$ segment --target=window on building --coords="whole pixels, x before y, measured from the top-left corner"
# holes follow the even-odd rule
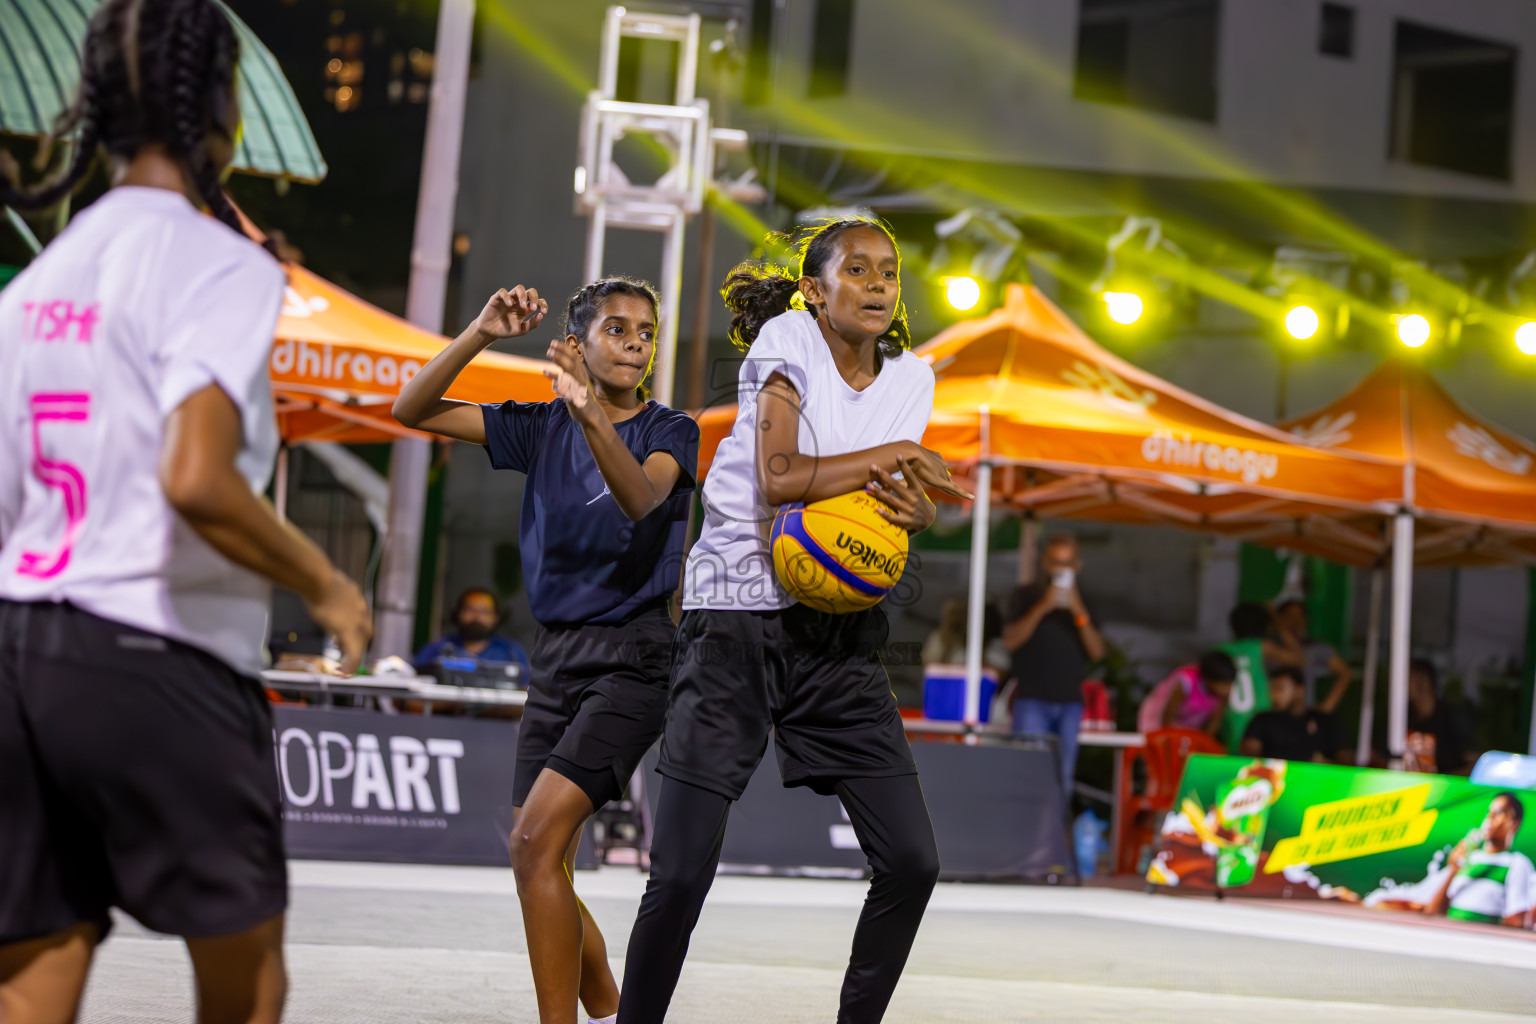
[[[1131,106],[1151,111],[1211,122],[1216,121],[1219,0],[1081,0],[1074,95],[1085,100]]]
[[[771,98],[772,87],[776,0],[752,0],[750,19],[750,32],[746,64],[743,100],[746,105],[765,105]]]
[[[812,98],[836,96],[846,94],[852,40],[853,0],[816,0],[808,96]]]
[[[1354,7],[1336,3],[1322,3],[1318,51],[1327,55],[1348,59],[1353,57],[1356,14]]]
[[[1510,180],[1515,78],[1518,51],[1512,46],[1400,20],[1396,26],[1390,156],[1396,160],[1501,180]]]

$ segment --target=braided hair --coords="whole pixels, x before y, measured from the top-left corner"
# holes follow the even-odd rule
[[[609,276],[590,283],[577,290],[568,301],[564,321],[564,332],[567,337],[574,336],[584,341],[593,322],[600,318],[604,305],[609,298],[616,295],[632,296],[646,301],[651,305],[653,319],[659,329],[659,298],[654,288],[647,281],[621,276]],[[649,398],[649,390],[643,383],[639,389],[642,398]],[[654,367],[655,349],[653,345],[650,366],[647,371],[647,378]]]
[[[111,159],[130,160],[146,145],[157,144],[181,164],[189,185],[216,218],[243,235],[241,220],[219,183],[221,170],[209,153],[209,133],[218,132],[233,141],[238,127],[232,123],[240,42],[230,21],[214,0],[106,0],[91,19],[84,42],[79,90],[75,104],[60,116],[47,143],[79,131],[69,163],[61,172],[32,189],[21,187],[9,169],[0,165],[0,204],[23,210],[42,210],[56,205],[78,189],[103,149]]]
[[[827,222],[812,228],[810,233],[798,240],[791,235],[770,236],[769,243],[786,244],[799,255],[799,272],[793,276],[781,265],[766,261],[741,263],[727,276],[720,293],[733,316],[729,332],[730,341],[740,350],[748,350],[767,320],[791,309],[806,309],[819,320],[820,310],[806,302],[799,289],[799,280],[806,277],[819,278],[835,251],[833,245],[839,236],[851,229],[866,228],[880,231],[890,240],[899,262],[900,252],[891,230],[882,222],[872,219],[855,218]],[[912,345],[904,303],[898,302],[890,327],[877,339],[880,356],[895,357]]]

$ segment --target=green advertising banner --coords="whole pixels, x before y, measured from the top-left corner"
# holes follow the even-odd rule
[[[1536,810],[1536,790],[1498,790],[1455,777],[1248,758],[1193,755],[1186,765],[1176,806],[1166,819],[1146,880],[1160,886],[1210,891],[1218,888],[1255,896],[1332,899],[1387,911],[1412,912],[1530,929],[1536,912],[1536,825],[1524,827],[1526,810]]]

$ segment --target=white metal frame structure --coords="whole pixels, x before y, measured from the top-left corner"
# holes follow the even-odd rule
[[[715,144],[742,145],[745,133],[712,129],[708,101],[695,96],[701,20],[699,14],[677,15],[647,14],[612,5],[606,12],[598,90],[592,91],[584,108],[574,185],[578,211],[590,217],[585,269],[586,281],[602,276],[606,231],[611,227],[656,231],[663,234],[661,289],[662,310],[652,389],[657,401],[671,405],[680,312],[684,234],[688,217],[700,211],[715,168]],[[672,105],[625,102],[616,99],[621,39],[628,37],[677,42],[680,50]],[[670,163],[653,185],[633,184],[613,159],[614,144],[629,134],[653,138]]]

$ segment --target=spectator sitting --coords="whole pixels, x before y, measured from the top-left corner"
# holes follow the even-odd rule
[[[1352,672],[1337,650],[1325,641],[1309,637],[1309,618],[1307,606],[1303,601],[1293,598],[1281,603],[1275,613],[1276,631],[1282,646],[1292,658],[1299,652],[1302,660],[1301,669],[1305,705],[1329,713],[1334,712],[1352,682]],[[1331,677],[1334,681],[1327,694],[1318,699],[1317,684],[1325,677]]]
[[[465,657],[491,663],[519,665],[521,672],[520,682],[526,686],[531,670],[529,661],[523,646],[516,640],[499,634],[497,630],[502,624],[500,600],[492,591],[481,587],[472,587],[461,594],[454,607],[453,615],[454,631],[426,645],[412,659],[417,672],[428,673],[442,657]]]
[[[922,659],[925,667],[933,665],[959,665],[965,663],[967,632],[967,605],[962,599],[952,599],[945,602],[940,623],[928,636],[922,651]],[[999,637],[984,639],[983,667],[996,672],[999,683],[1007,677],[1011,664],[1011,656]],[[988,631],[984,629],[984,638]]]
[[[1348,738],[1333,715],[1318,709],[1308,709],[1300,671],[1287,665],[1270,669],[1269,680],[1272,709],[1255,715],[1247,726],[1240,749],[1241,755],[1292,761],[1309,761],[1346,764],[1353,763],[1353,752],[1349,749]]]
[[[1237,673],[1235,660],[1223,651],[1209,651],[1197,663],[1180,667],[1158,684],[1143,702],[1138,713],[1138,728],[1144,734],[1166,728],[1186,728],[1205,732],[1213,737],[1218,734]]]
[[[1437,669],[1428,659],[1418,658],[1411,660],[1409,674],[1409,707],[1407,745],[1404,767],[1408,770],[1453,775],[1468,775],[1476,758],[1472,749],[1472,729],[1463,711],[1440,698]]]

